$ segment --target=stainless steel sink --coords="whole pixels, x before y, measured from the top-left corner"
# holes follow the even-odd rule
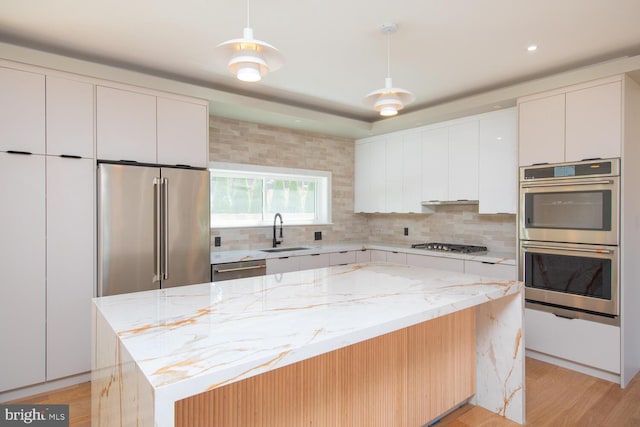
[[[284,248],[280,248],[264,249],[259,251],[270,253],[275,253],[289,251],[306,250],[311,248],[305,247],[288,247]]]

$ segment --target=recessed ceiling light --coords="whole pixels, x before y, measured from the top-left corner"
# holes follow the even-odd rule
[[[536,45],[531,45],[527,47],[527,49],[529,52],[533,52],[537,50],[538,46]]]

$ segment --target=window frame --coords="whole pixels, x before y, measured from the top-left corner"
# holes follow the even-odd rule
[[[284,226],[330,225],[332,220],[332,175],[331,171],[301,169],[223,162],[209,162],[210,180],[215,176],[243,177],[248,178],[270,179],[311,180],[316,181],[316,199],[315,203],[316,209],[315,213],[316,218],[312,221],[298,221],[286,218],[286,213],[282,213],[284,221]],[[265,198],[263,193],[262,221],[258,223],[242,224],[215,224],[211,207],[210,214],[211,228],[221,229],[226,228],[248,228],[269,227],[273,226],[273,219],[266,217]],[[213,188],[210,188],[211,206],[213,205]],[[216,175],[214,171],[221,171],[222,173]]]

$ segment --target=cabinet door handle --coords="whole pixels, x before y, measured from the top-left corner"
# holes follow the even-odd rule
[[[163,280],[169,279],[169,209],[169,182],[168,178],[164,177],[162,179],[163,194],[162,197],[162,218],[164,230],[163,231],[164,236],[163,245],[163,267],[162,276]]]
[[[12,150],[8,150],[7,153],[10,154],[28,155],[30,155],[33,153],[25,151]]]
[[[153,283],[157,282],[161,280],[161,244],[160,240],[161,236],[161,181],[159,177],[153,177],[153,183],[155,195],[155,203],[154,207],[155,221],[154,235],[155,255],[155,273],[153,279]]]
[[[75,155],[62,154],[62,155],[58,156],[62,158],[73,159],[80,159],[83,157]]]

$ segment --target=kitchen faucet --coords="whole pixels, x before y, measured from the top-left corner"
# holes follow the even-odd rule
[[[274,248],[279,244],[283,242],[276,239],[276,220],[279,216],[280,220],[280,231],[279,236],[281,240],[283,237],[283,231],[282,224],[283,226],[283,221],[282,217],[280,213],[276,213],[274,217],[273,228],[273,246]]]

